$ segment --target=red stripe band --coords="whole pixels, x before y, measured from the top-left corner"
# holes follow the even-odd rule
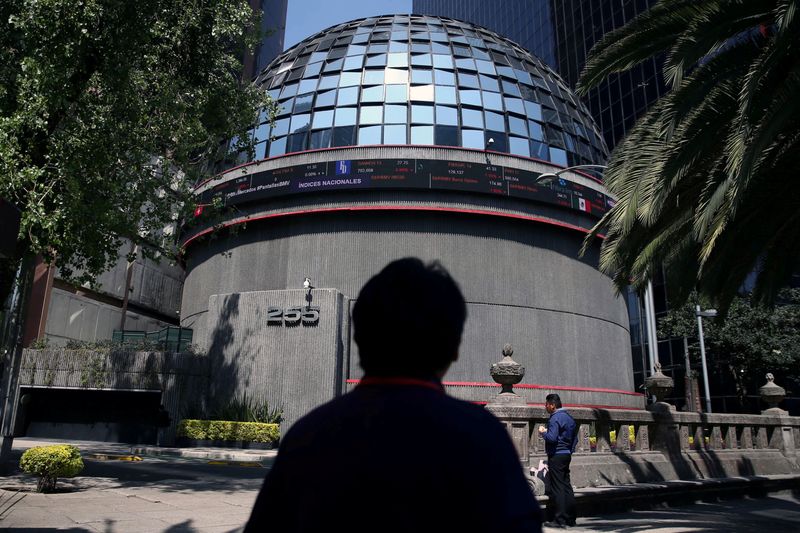
[[[644,398],[645,394],[628,391],[605,388],[548,385],[534,384],[516,384],[514,388],[548,390],[561,390],[583,392],[594,392],[620,394],[642,397]],[[455,387],[500,387],[500,385],[495,383],[481,382],[455,382],[445,381],[441,383],[446,387],[450,386]],[[348,379],[345,383],[352,384],[357,384],[360,380],[352,379]]]
[[[552,225],[588,234],[590,230],[579,226],[542,217],[484,210],[459,208],[423,206],[389,205],[380,206],[358,206],[308,209],[261,215],[222,223],[221,227],[226,228],[249,222],[292,216],[324,213],[341,212],[372,211],[410,211],[441,212],[492,216],[515,219]],[[182,245],[184,249],[193,241],[218,229],[218,227],[212,227],[204,230],[187,239]],[[598,234],[599,238],[603,239],[605,235]]]

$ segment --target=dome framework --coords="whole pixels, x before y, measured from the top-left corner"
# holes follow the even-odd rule
[[[357,145],[430,145],[485,149],[538,159],[563,166],[595,163],[604,159],[608,151],[586,108],[542,61],[510,41],[489,30],[451,19],[417,15],[395,15],[355,20],[323,31],[301,42],[274,60],[255,80],[278,104],[280,114],[272,127],[263,111],[251,132],[255,145],[255,160],[308,150]],[[234,154],[230,162],[238,164],[249,161],[247,153]]]

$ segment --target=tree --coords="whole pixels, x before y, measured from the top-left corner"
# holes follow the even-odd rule
[[[750,272],[757,271],[753,299],[770,303],[797,267],[800,250],[800,194],[795,177],[800,164],[800,32],[796,0],[662,0],[625,26],[609,33],[592,49],[577,89],[582,95],[612,73],[626,70],[655,55],[665,53],[664,76],[671,90],[653,105],[612,153],[606,175],[606,185],[619,201],[597,225],[593,235],[605,233],[600,262],[601,269],[613,276],[618,288],[631,284],[640,290],[663,263],[673,295],[683,301],[694,288],[724,311]]]
[[[0,195],[16,204],[23,211],[16,256],[3,264],[0,297],[6,296],[20,257],[40,253],[59,266],[63,275],[75,274],[81,282],[90,279],[114,263],[123,238],[163,251],[171,247],[171,237],[163,228],[178,221],[182,208],[191,209],[191,185],[219,154],[221,140],[235,135],[246,140],[245,130],[252,124],[259,106],[268,106],[268,97],[241,76],[241,58],[257,40],[257,19],[245,0],[197,0],[189,3],[164,0],[6,0],[0,3]]]
[[[754,304],[749,296],[735,296],[731,302],[727,316],[704,321],[704,338],[708,354],[709,373],[725,375],[734,384],[741,404],[745,406],[745,397],[749,394],[756,394],[759,386],[765,384],[765,373],[772,372],[785,384],[791,382],[800,383],[800,289],[786,289],[780,292],[779,303],[773,310]],[[699,357],[698,333],[695,306],[699,301],[694,293],[683,306],[674,308],[659,322],[659,338],[686,337],[693,340],[689,348],[697,361]]]

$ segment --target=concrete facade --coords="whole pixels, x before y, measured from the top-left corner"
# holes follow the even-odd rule
[[[351,341],[347,318],[361,286],[390,261],[408,255],[441,262],[459,282],[468,305],[468,317],[459,358],[445,378],[452,394],[483,403],[496,393],[488,375],[489,365],[499,359],[502,346],[509,342],[515,346],[515,359],[527,368],[528,402],[541,403],[546,392],[559,391],[567,404],[630,408],[642,407],[644,398],[633,390],[628,323],[624,300],[616,296],[610,279],[596,269],[597,246],[579,258],[583,238],[597,218],[573,210],[510,198],[441,191],[375,191],[365,190],[280,198],[237,208],[227,220],[236,230],[198,239],[187,236],[185,281],[180,325],[194,329],[197,342],[224,371],[221,388],[230,383],[285,407],[288,424],[317,404],[353,386],[360,375],[357,347]],[[312,278],[314,304],[321,307],[320,324],[314,328],[278,328],[265,325],[268,306],[304,305],[303,277]],[[312,153],[315,160],[370,156],[371,148]],[[484,157],[471,151],[433,149],[444,159]],[[398,147],[391,152],[398,157],[423,156],[424,148]],[[262,170],[258,164],[231,171],[224,179]],[[505,155],[502,164],[522,166],[540,164]],[[295,164],[305,157],[288,155],[284,165]]]

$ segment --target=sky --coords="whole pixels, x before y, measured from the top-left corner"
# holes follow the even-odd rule
[[[412,8],[412,0],[289,0],[284,43],[286,50],[308,37],[328,27],[355,19],[369,16],[400,13],[410,13]]]

